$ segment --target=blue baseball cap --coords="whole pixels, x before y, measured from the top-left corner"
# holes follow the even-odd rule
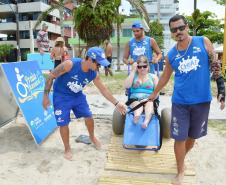
[[[99,47],[92,47],[88,49],[86,56],[87,56],[94,60],[99,64],[103,66],[107,66],[110,65],[110,64],[107,59],[106,60],[105,54],[103,49]]]
[[[141,22],[139,21],[135,21],[134,23],[133,21],[132,28],[143,29],[144,28]]]

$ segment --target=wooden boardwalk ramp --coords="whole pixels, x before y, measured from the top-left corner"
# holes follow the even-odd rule
[[[127,150],[122,147],[122,137],[113,135],[111,139],[108,149],[107,156],[107,160],[103,174],[99,177],[99,185],[171,185],[171,179],[175,176],[176,172],[176,163],[173,150],[173,140],[163,140],[163,144],[161,150],[157,152],[151,151],[141,151]],[[191,165],[189,160],[186,160],[185,164],[186,164],[185,178],[184,179],[183,185],[196,185],[196,181],[195,172]]]

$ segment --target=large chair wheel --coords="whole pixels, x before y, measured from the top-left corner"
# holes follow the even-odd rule
[[[160,123],[162,127],[162,131],[163,137],[169,139],[170,137],[170,132],[171,116],[171,109],[169,108],[164,108],[161,112],[161,114]]]
[[[117,135],[122,135],[124,130],[125,120],[125,115],[121,115],[117,110],[116,107],[113,114],[112,126],[113,132]]]

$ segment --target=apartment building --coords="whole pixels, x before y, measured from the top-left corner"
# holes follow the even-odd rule
[[[171,39],[171,35],[168,24],[169,19],[178,12],[179,7],[178,2],[178,0],[143,0],[144,6],[146,7],[150,20],[159,20],[161,24],[162,24],[164,28],[164,33],[163,31],[164,37],[164,53],[165,53],[171,48],[174,43],[175,42]],[[133,8],[131,11],[131,13],[135,13],[137,11]]]
[[[51,1],[45,0],[0,0],[0,32],[3,34],[7,34],[7,38],[0,38],[0,44],[6,43],[7,44],[13,44],[17,49],[19,44],[22,60],[26,60],[26,53],[37,49],[36,42],[35,42],[38,31],[41,29],[41,25],[38,26],[36,30],[32,30],[35,24],[39,15],[44,11],[49,8]],[[52,46],[54,45],[54,41],[57,37],[61,35],[61,29],[59,24],[60,22],[60,15],[58,10],[54,10],[47,16],[46,20],[41,23],[46,23],[48,26],[48,34],[50,41],[50,45]],[[71,17],[73,6],[69,5],[65,7],[64,16],[65,20],[72,18]],[[71,27],[65,26],[64,30],[65,40],[67,41],[69,36],[71,38]],[[10,61],[14,60],[15,62],[17,52],[14,51],[11,56]]]

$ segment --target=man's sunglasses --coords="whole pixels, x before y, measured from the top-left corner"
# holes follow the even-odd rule
[[[179,28],[179,31],[184,31],[186,27],[186,25],[183,25],[178,27],[172,28],[170,28],[170,30],[172,33],[176,33]]]
[[[149,66],[145,65],[139,66],[138,64],[137,68],[139,69],[144,68],[144,69],[148,67]]]

